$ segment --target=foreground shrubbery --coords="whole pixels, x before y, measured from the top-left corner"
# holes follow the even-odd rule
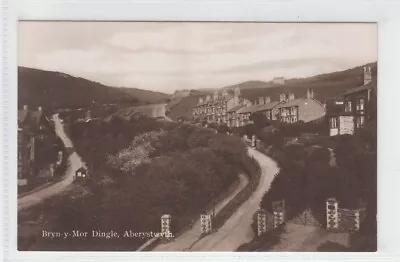
[[[75,194],[75,198],[65,197],[57,200],[57,206],[50,201],[40,208],[52,220],[44,226],[47,230],[62,231],[76,230],[90,231],[94,229],[119,231],[130,230],[134,232],[160,231],[160,216],[167,213],[172,215],[172,223],[173,232],[177,232],[194,219],[215,198],[232,184],[242,170],[249,170],[248,164],[255,164],[248,156],[244,145],[238,137],[223,135],[207,129],[181,124],[161,122],[146,118],[142,118],[129,122],[114,119],[109,122],[95,122],[76,124],[70,127],[71,138],[91,171],[91,179],[78,187],[82,192]],[[57,246],[61,249],[108,250],[134,250],[147,239],[131,238],[133,239],[99,239],[93,240],[71,239],[58,242]],[[40,238],[34,249],[45,249],[52,243]]]
[[[325,210],[325,200],[329,197],[335,197],[339,202],[341,208],[360,208],[362,203],[367,203],[367,215],[361,227],[359,235],[366,237],[369,247],[374,245],[370,243],[376,241],[376,202],[377,197],[376,190],[377,184],[376,127],[372,124],[371,126],[359,131],[353,136],[348,135],[332,137],[317,137],[300,144],[294,144],[280,147],[275,144],[270,156],[276,160],[282,169],[272,183],[271,188],[264,196],[261,206],[266,209],[271,211],[271,201],[285,199],[288,220],[306,208],[310,208],[323,227],[326,223]],[[334,151],[335,162],[330,161],[331,155],[327,147]]]

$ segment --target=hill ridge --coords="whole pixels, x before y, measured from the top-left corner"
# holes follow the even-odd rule
[[[113,103],[145,104],[148,103],[160,103],[169,98],[168,94],[135,88],[121,87],[115,87],[106,85],[99,82],[61,72],[45,70],[34,68],[18,66],[18,106],[26,105],[35,107],[40,106],[51,109],[60,108],[71,108],[86,107],[94,103],[104,104]]]

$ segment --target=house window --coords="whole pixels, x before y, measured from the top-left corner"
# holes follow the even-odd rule
[[[296,109],[295,111],[296,108],[295,107],[291,107],[290,110],[291,112],[289,113],[293,116],[294,115],[296,115]]]
[[[358,99],[356,105],[356,109],[357,111],[361,111],[364,110],[364,99],[362,98],[360,99]]]
[[[364,127],[364,116],[358,116],[356,120],[356,126],[357,128],[361,128]]]
[[[293,123],[297,122],[297,116],[293,116],[292,119]]]
[[[338,127],[338,119],[337,117],[334,117],[330,118],[330,128],[333,129],[337,129]]]
[[[346,101],[345,104],[345,112],[351,112],[352,111],[351,106],[351,101]]]

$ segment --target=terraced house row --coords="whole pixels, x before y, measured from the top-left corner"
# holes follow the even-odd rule
[[[252,102],[241,96],[239,87],[232,91],[225,90],[221,93],[215,92],[212,98],[210,95],[205,97],[201,97],[198,102],[193,111],[193,115],[195,119],[205,120],[209,123],[213,123],[226,124],[230,127],[237,127],[246,125],[252,123],[250,116],[255,113],[260,113],[265,115],[266,119],[273,120],[278,120],[287,123],[295,123],[299,121],[308,122],[321,118],[325,115],[325,109],[324,105],[314,98],[314,93],[312,89],[308,89],[304,97],[296,98],[293,93],[284,93],[280,94],[279,101],[271,101],[270,97],[259,97],[256,101]]]

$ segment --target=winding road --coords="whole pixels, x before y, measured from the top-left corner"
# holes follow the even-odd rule
[[[197,220],[192,226],[191,228],[172,241],[158,245],[153,251],[177,251],[181,250],[182,251],[190,249],[192,245],[196,243],[200,239],[201,235],[200,227],[200,220]],[[239,177],[240,181],[239,184],[233,192],[226,198],[216,205],[215,210],[216,215],[237,195],[249,182],[247,176],[240,174]],[[211,210],[208,211],[211,213]]]
[[[73,181],[73,175],[75,171],[80,167],[84,165],[81,159],[78,154],[74,151],[72,142],[66,134],[63,125],[60,120],[58,114],[54,114],[52,118],[54,122],[55,126],[55,130],[56,134],[60,137],[66,147],[67,151],[72,151],[68,159],[69,165],[67,170],[61,181],[54,183],[49,186],[33,192],[22,197],[18,199],[18,211],[23,209],[28,208],[41,202],[47,198],[59,193],[66,189]]]
[[[245,201],[225,223],[219,230],[203,238],[200,238],[200,225],[198,221],[191,229],[172,241],[165,244],[158,245],[153,251],[236,251],[238,247],[245,243],[250,242],[254,237],[254,233],[251,227],[254,213],[259,209],[259,205],[262,198],[265,193],[269,188],[274,177],[279,171],[277,164],[270,158],[252,148],[248,148],[248,154],[258,161],[262,171],[259,185],[247,201]]]
[[[169,121],[173,121],[167,116],[166,115],[166,111],[165,109],[167,104],[163,103],[165,104],[157,104],[153,105],[153,117],[162,117],[166,120]]]
[[[136,106],[125,108],[122,109],[123,112],[127,112],[130,113],[136,111],[136,112],[140,112],[150,117],[159,118],[163,118],[168,121],[173,121],[167,116],[166,115],[166,108],[167,104],[166,103],[163,103],[159,104],[152,104],[146,105]]]

